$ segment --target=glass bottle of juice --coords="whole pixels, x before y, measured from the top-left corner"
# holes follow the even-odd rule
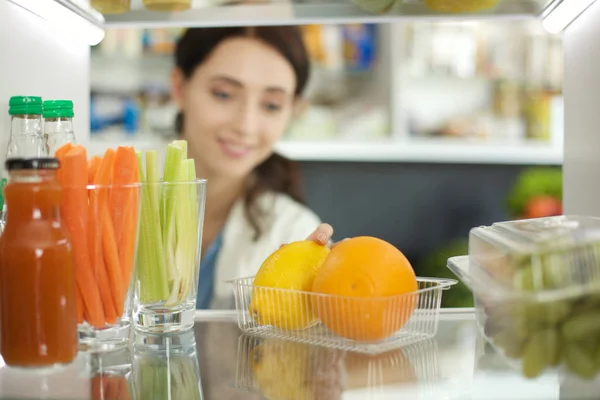
[[[10,98],[9,103],[9,114],[11,118],[11,123],[10,136],[6,154],[6,160],[14,158],[34,158],[47,156],[48,152],[42,132],[42,111],[43,105],[41,97],[31,96],[15,96]],[[2,180],[0,183],[0,189],[4,187],[9,177],[8,172],[2,169]],[[0,208],[2,211],[2,226],[4,222],[4,215],[6,211],[3,194],[0,198]]]
[[[68,100],[48,100],[43,102],[44,134],[49,155],[54,156],[56,151],[62,146],[67,143],[76,144],[73,126],[74,109],[72,101]]]
[[[77,355],[78,345],[74,270],[70,240],[66,230],[60,223],[61,188],[57,180],[58,160],[53,158],[34,158],[30,159],[11,159],[6,162],[6,167],[10,174],[9,181],[5,188],[5,198],[8,209],[4,231],[0,239],[0,353],[8,366],[39,367],[72,362]]]

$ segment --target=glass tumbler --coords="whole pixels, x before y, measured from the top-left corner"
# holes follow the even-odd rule
[[[63,186],[63,198],[61,208],[61,215],[70,233],[74,256],[76,291],[76,300],[80,348],[84,349],[99,350],[112,350],[116,346],[126,346],[129,335],[131,308],[131,285],[134,272],[139,222],[141,186],[138,182],[133,184],[111,185]]]
[[[141,212],[140,235],[138,246],[136,272],[133,297],[133,320],[136,330],[156,333],[182,331],[193,327],[198,285],[206,190],[206,180],[199,179],[191,181],[165,182],[147,182],[143,184],[143,196]]]

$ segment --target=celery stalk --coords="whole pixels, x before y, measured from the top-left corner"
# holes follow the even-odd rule
[[[161,195],[161,206],[162,236],[167,265],[168,265],[170,274],[169,281],[175,281],[174,269],[175,263],[174,247],[175,241],[174,237],[175,233],[175,226],[174,211],[176,196],[176,191],[177,185],[171,185],[167,184],[177,181],[183,155],[183,150],[180,145],[168,144],[167,148],[163,182],[165,182]]]
[[[182,160],[184,160],[188,158],[188,144],[186,140],[176,140],[172,142],[174,145],[179,146],[182,150]]]
[[[195,185],[186,183],[195,181],[196,177],[194,160],[187,158],[187,141],[173,141],[167,149],[162,191],[159,194],[157,153],[153,150],[146,153],[145,178],[142,169],[143,159],[138,153],[138,161],[140,165],[141,179],[147,183],[142,194],[142,217],[140,231],[140,242],[138,247],[140,299],[143,303],[165,301],[167,306],[176,305],[187,299],[194,282],[197,265],[196,257],[199,231],[199,212]]]
[[[196,264],[196,251],[200,243],[197,242],[198,235],[199,221],[197,194],[197,188],[193,185],[189,185],[185,188],[187,193],[185,199],[187,209],[189,213],[186,217],[185,236],[186,244],[185,252],[186,259],[185,264],[188,269],[186,274],[182,293],[186,297],[192,287],[192,284],[195,278]],[[187,175],[188,181],[196,181],[195,163],[193,159],[184,160],[184,165],[187,170]]]
[[[149,303],[163,301],[168,297],[169,290],[164,261],[164,256],[161,256],[162,252],[162,242],[160,234],[160,220],[158,206],[158,201],[153,202],[153,188],[146,184],[142,193],[142,204],[138,253],[138,277],[140,288],[140,300],[144,303]],[[138,154],[138,163],[140,166],[140,179],[144,182],[151,182],[150,179],[153,175],[158,175],[156,157],[151,155],[146,160],[146,176],[144,178],[141,155]]]
[[[184,294],[184,286],[187,267],[185,254],[187,241],[185,228],[189,221],[189,208],[186,195],[187,189],[187,185],[176,185],[175,191],[174,230],[175,239],[174,260],[175,269],[177,274],[168,300],[166,305],[172,305],[180,302]],[[188,170],[183,159],[180,163],[179,173],[175,181],[182,182],[188,181]]]
[[[166,260],[163,246],[162,233],[160,221],[159,186],[158,156],[156,151],[146,151],[146,172],[147,183],[146,187],[149,193],[148,196],[150,200],[151,210],[154,225],[151,230],[154,245],[153,254],[155,259],[153,264],[157,270],[155,278],[159,279],[168,285],[168,280]],[[161,300],[165,300],[168,295],[161,292]],[[167,287],[168,294],[168,286]]]
[[[176,181],[183,156],[183,150],[181,146],[170,143],[167,147],[164,171],[164,182],[172,182]],[[163,188],[162,196],[164,203],[164,208],[162,211],[164,215],[161,216],[163,224],[163,228],[168,225],[168,221],[172,217],[174,199],[173,195],[174,187],[173,185],[165,185]]]
[[[138,238],[138,244],[136,261],[137,263],[136,274],[141,287],[146,285],[145,279],[148,275],[147,269],[148,271],[149,264],[147,260],[148,250],[147,251],[148,241],[145,233],[146,229],[144,216],[146,212],[144,209],[144,193],[142,189],[142,208],[140,214],[140,228]],[[144,171],[141,152],[136,152],[138,160],[140,179],[141,182],[145,182]]]
[[[174,286],[169,298],[168,303],[174,303],[183,301],[188,295],[195,277],[197,241],[198,227],[198,215],[197,198],[194,185],[180,185],[177,194],[176,224],[177,242],[177,247],[175,253],[177,268],[179,274],[177,282]],[[195,177],[195,165],[194,160],[190,159],[182,161],[180,176],[180,181],[192,181]]]

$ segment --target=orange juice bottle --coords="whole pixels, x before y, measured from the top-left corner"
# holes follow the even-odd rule
[[[4,230],[0,240],[0,353],[8,366],[37,367],[69,363],[76,357],[78,346],[75,295],[75,282],[70,239],[60,220],[61,188],[57,181],[58,160],[53,158],[37,158],[33,159],[10,159],[5,163],[10,175],[9,183],[5,187],[5,200],[8,208]]]

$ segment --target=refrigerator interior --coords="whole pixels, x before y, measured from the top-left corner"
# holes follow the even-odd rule
[[[9,97],[15,95],[38,95],[48,98],[56,97],[71,98],[76,105],[76,129],[78,140],[87,145],[89,141],[89,76],[90,48],[76,35],[65,35],[56,31],[40,18],[12,2],[7,0],[0,2],[0,49],[4,61],[0,67],[0,101],[5,107]],[[595,142],[592,135],[600,123],[600,115],[595,108],[600,96],[599,85],[596,72],[600,66],[600,28],[597,23],[600,16],[600,2],[596,2],[565,30],[565,74],[566,128],[564,153],[565,159],[565,204],[567,213],[600,214],[600,189],[593,178],[600,167],[600,162],[595,154]],[[154,20],[137,21],[137,25],[166,23],[183,25],[191,23],[183,18],[178,20],[170,14],[162,20],[158,17],[141,11],[133,14],[138,18],[146,18],[150,15]],[[289,5],[290,12],[282,13],[293,23],[296,17],[310,15],[299,12],[310,9],[307,4],[301,7],[303,1]],[[538,3],[566,8],[566,4],[591,4],[590,0],[569,2],[551,1]],[[106,19],[115,26],[124,24],[128,14]],[[8,116],[2,112],[0,123],[6,130],[8,126]],[[0,138],[0,146],[6,148],[7,132]],[[363,14],[353,15],[356,20],[367,20]],[[566,11],[565,16],[574,18],[578,13]],[[251,13],[246,15],[245,23],[254,23],[247,20],[257,14]],[[506,1],[502,4],[512,4],[514,10],[518,2]],[[401,19],[401,15],[394,13],[389,18]],[[527,15],[537,15],[540,10],[536,9]],[[193,17],[195,12],[191,11],[184,16]],[[215,19],[209,23],[217,26],[219,21]],[[326,8],[334,13],[336,7]],[[216,18],[228,10],[215,14]],[[266,4],[256,7],[270,7]]]

